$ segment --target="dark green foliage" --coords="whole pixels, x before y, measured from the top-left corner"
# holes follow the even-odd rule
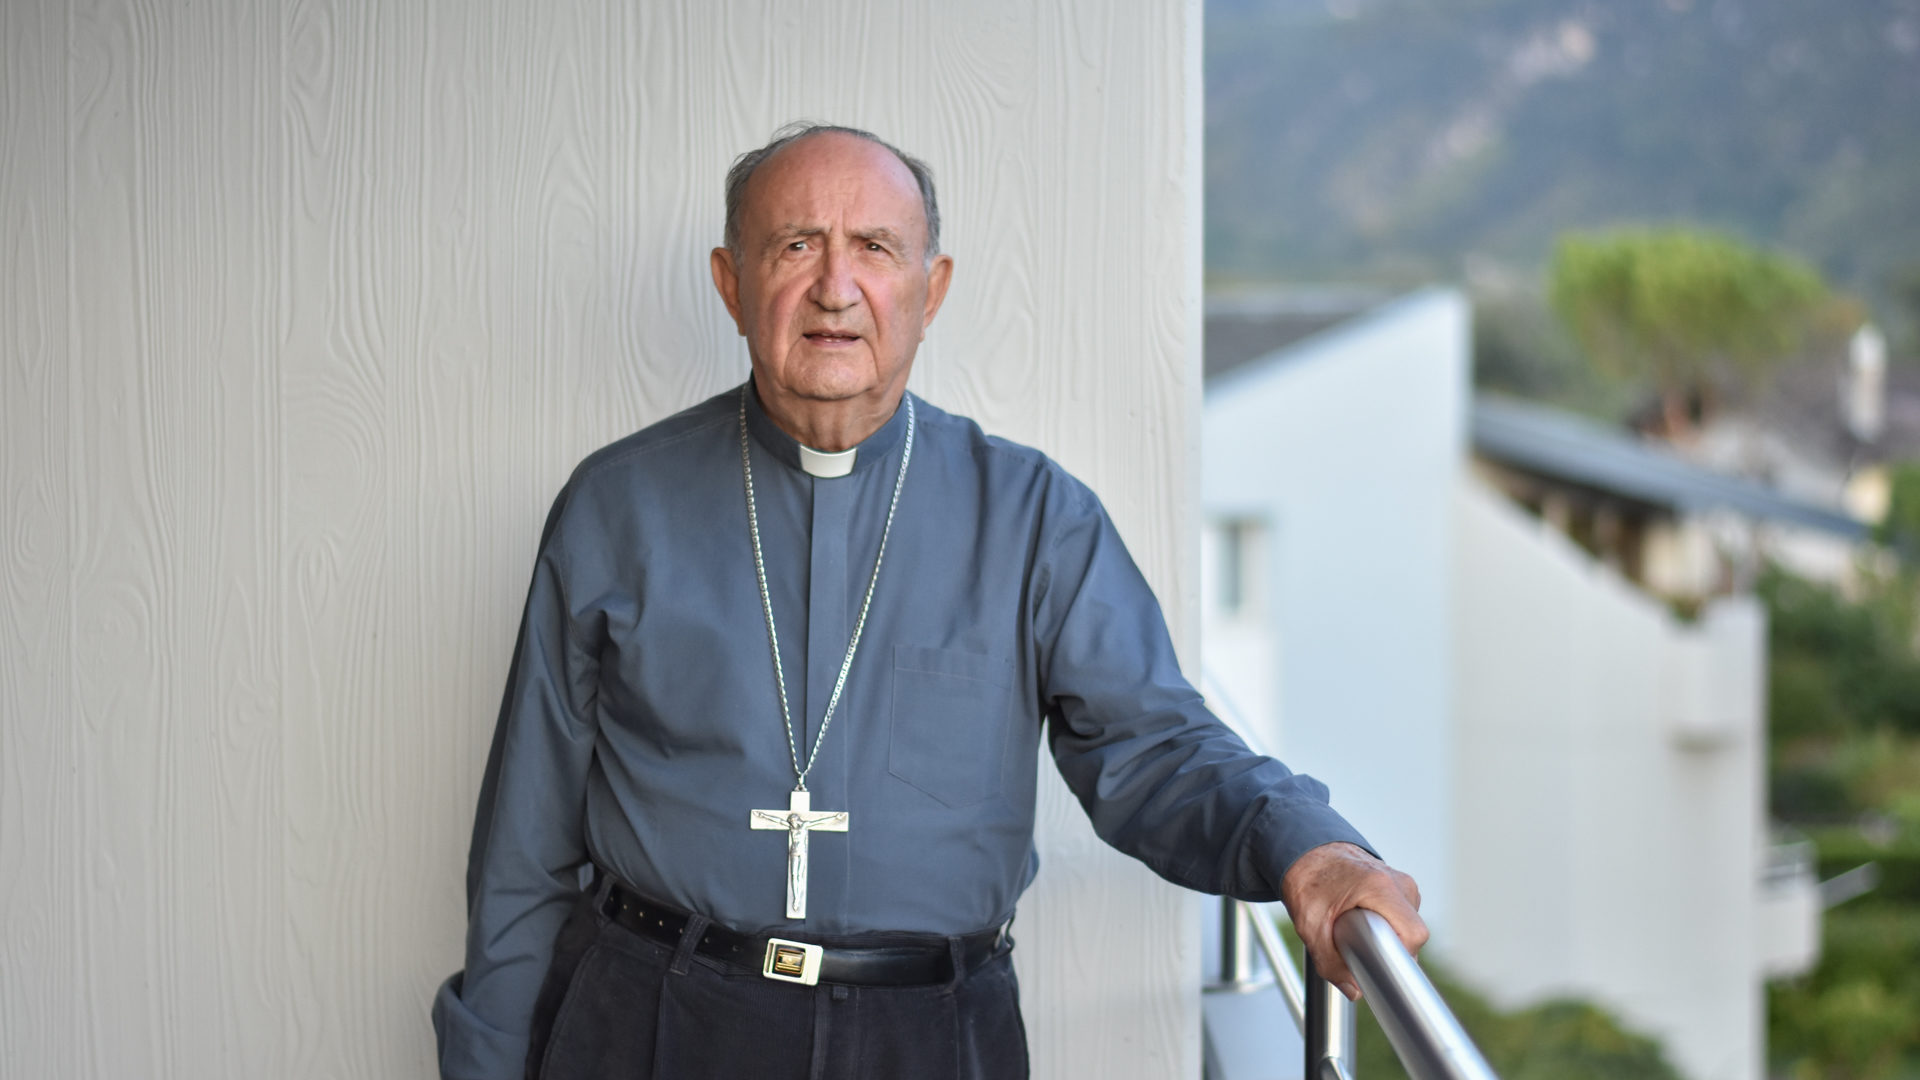
[[[1889,473],[1890,498],[1886,516],[1877,529],[1877,538],[1891,546],[1910,564],[1920,562],[1920,465],[1905,462],[1892,468]]]
[[[1891,729],[1911,734],[1920,734],[1920,664],[1906,663],[1887,670],[1882,677],[1862,688],[1861,695],[1868,715],[1878,715]]]
[[[1772,735],[1777,743],[1812,736],[1839,736],[1851,727],[1849,708],[1842,700],[1842,687],[1836,684],[1829,660],[1821,652],[1784,648],[1776,636],[1775,660],[1770,669],[1770,715]]]
[[[1876,1078],[1902,1075],[1902,1057],[1920,1049],[1920,925],[1912,907],[1856,907],[1850,904],[1826,913],[1822,962],[1815,972],[1803,979],[1770,987],[1768,1000],[1770,1057],[1792,1077]]]
[[[1759,591],[1770,612],[1771,791],[1774,816],[1805,827],[1817,849],[1818,875],[1824,880],[1871,861],[1879,865],[1882,880],[1874,891],[1825,912],[1822,961],[1807,977],[1769,987],[1769,1052],[1776,1074],[1796,1080],[1883,1080],[1920,1075],[1920,737],[1920,662],[1914,657],[1916,581],[1910,569],[1878,577],[1863,573],[1857,599],[1848,599],[1834,589],[1774,570],[1763,576]],[[1890,518],[1907,521],[1915,491],[1895,479],[1895,502],[1909,507]]]
[[[1774,777],[1770,793],[1772,813],[1779,819],[1807,823],[1840,821],[1849,820],[1858,814],[1859,808],[1850,795],[1843,780],[1828,769],[1803,768],[1780,769]]]
[[[1891,300],[1893,319],[1889,320],[1895,335],[1894,346],[1898,351],[1911,355],[1920,352],[1920,263],[1908,263],[1886,274],[1886,290]]]
[[[1772,649],[1777,653],[1802,654],[1824,662],[1878,655],[1881,651],[1882,628],[1876,625],[1874,613],[1868,606],[1849,601],[1828,585],[1798,577],[1775,567],[1767,570],[1758,583],[1758,591],[1769,611]]]
[[[1773,745],[1782,748],[1884,729],[1920,735],[1920,660],[1914,653],[1914,583],[1898,576],[1881,581],[1871,579],[1862,600],[1850,600],[1831,587],[1772,569],[1763,574],[1757,587],[1770,615],[1769,715]],[[1809,752],[1776,757],[1776,787],[1787,794],[1804,793],[1819,782],[1793,776],[1824,765]],[[1796,817],[1786,805],[1774,804],[1777,815]]]
[[[1823,955],[1828,959],[1820,971],[1808,980],[1811,985],[1842,985],[1867,981],[1883,983],[1891,994],[1920,997],[1920,924],[1903,911],[1849,905],[1832,910],[1823,931]]]

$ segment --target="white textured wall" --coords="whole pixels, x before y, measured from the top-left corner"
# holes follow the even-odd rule
[[[590,449],[744,377],[745,357],[707,283],[705,253],[720,235],[720,179],[731,156],[799,115],[872,126],[934,163],[957,280],[914,382],[920,392],[1053,453],[1100,490],[1179,623],[1188,623],[1198,298],[1198,0],[917,2],[10,0],[0,6],[0,446],[4,447],[0,532],[0,1075],[79,1077],[405,1077],[430,1073],[429,993],[460,960],[461,872],[475,794],[541,515],[573,462]],[[1038,1076],[1164,1077],[1194,1073],[1198,1060],[1190,903],[1098,847],[1057,789],[1044,805],[1046,869],[1020,915],[1021,955]]]
[[[1764,615],[1751,598],[1718,601],[1696,625],[1685,625],[1569,541],[1474,481],[1459,488],[1456,870],[1455,928],[1446,955],[1460,971],[1508,1005],[1558,995],[1585,996],[1617,1011],[1630,1026],[1663,1039],[1672,1061],[1692,1080],[1754,1080],[1763,1075],[1762,961],[1779,943],[1762,950],[1760,859],[1763,851]]]
[[[1209,383],[1204,406],[1204,504],[1209,517],[1253,515],[1267,522],[1264,573],[1268,631],[1248,637],[1232,624],[1207,626],[1207,665],[1230,697],[1273,672],[1275,710],[1248,719],[1278,757],[1329,784],[1334,804],[1390,862],[1417,878],[1438,946],[1445,946],[1455,871],[1451,856],[1454,776],[1448,765],[1452,750],[1452,492],[1464,460],[1469,314],[1464,296],[1437,288],[1405,297],[1289,349],[1277,362],[1254,361]],[[1245,647],[1271,644],[1264,659]]]

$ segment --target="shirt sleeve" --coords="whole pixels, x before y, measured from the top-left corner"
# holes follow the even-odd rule
[[[1056,498],[1034,583],[1034,618],[1049,742],[1057,767],[1102,839],[1182,887],[1259,902],[1278,900],[1281,879],[1297,857],[1314,847],[1339,840],[1367,846],[1360,834],[1329,806],[1327,786],[1251,749],[1205,707],[1201,697],[1181,673],[1159,604],[1122,543],[1112,522],[1091,492],[1069,478],[1063,498]]]
[[[479,797],[467,872],[468,928],[464,968],[441,985],[432,1010],[444,1080],[517,1080],[524,1075],[531,1012],[550,961],[554,941],[579,890],[579,869],[588,860],[584,836],[585,787],[596,735],[593,717],[597,669],[568,605],[563,521],[568,495],[564,491],[548,515]]]

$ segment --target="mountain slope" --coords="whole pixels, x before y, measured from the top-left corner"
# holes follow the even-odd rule
[[[1685,219],[1713,224],[1801,253],[1842,284],[1883,298],[1920,260],[1920,0],[1611,0],[1209,0],[1207,15],[1207,266],[1216,277],[1347,278],[1452,275],[1472,256],[1529,269],[1542,263],[1558,230],[1630,221]]]

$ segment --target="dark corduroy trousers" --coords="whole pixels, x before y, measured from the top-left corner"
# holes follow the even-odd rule
[[[529,1080],[1021,1080],[1028,1076],[1028,1056],[1009,948],[947,983],[912,987],[807,986],[785,983],[640,935],[604,917],[586,894],[563,928],[533,1016]]]

